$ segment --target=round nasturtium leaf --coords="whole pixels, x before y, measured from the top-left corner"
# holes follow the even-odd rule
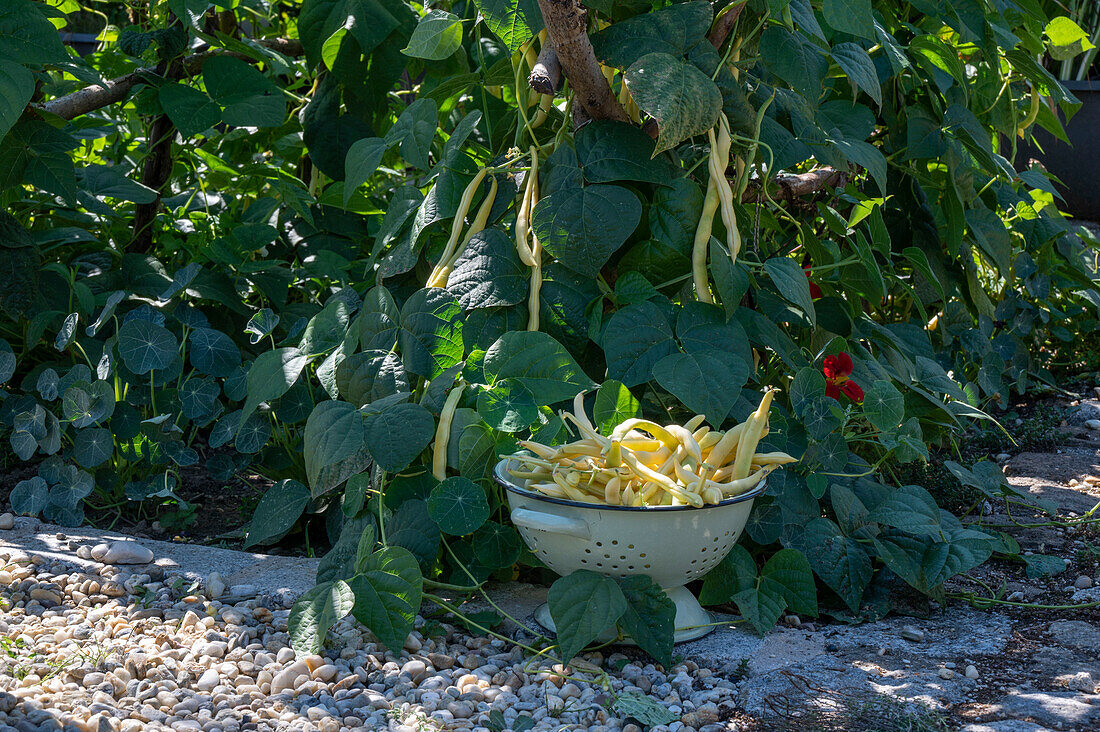
[[[73,459],[84,468],[93,468],[103,463],[110,457],[114,447],[113,435],[107,428],[88,428],[78,431],[74,439],[73,448]]]
[[[463,536],[476,530],[489,518],[490,511],[485,492],[480,486],[466,478],[457,476],[448,478],[434,488],[427,502],[428,512],[433,521],[446,533],[458,536]]]
[[[488,569],[493,570],[511,566],[519,557],[522,547],[522,541],[518,533],[513,527],[504,525],[493,521],[488,521],[473,534],[471,541],[473,550],[479,564]]]
[[[33,516],[37,516],[45,507],[49,499],[49,491],[47,483],[43,478],[36,476],[29,479],[23,480],[16,484],[9,497],[10,502],[14,511],[19,514]]]
[[[178,343],[174,335],[165,328],[140,318],[134,318],[125,322],[120,328],[118,334],[118,350],[127,368],[140,376],[156,369],[163,369],[171,365],[177,355]]]
[[[229,336],[219,331],[208,328],[197,328],[188,335],[188,352],[191,363],[198,371],[208,376],[229,377],[240,364],[241,358],[239,349]]]

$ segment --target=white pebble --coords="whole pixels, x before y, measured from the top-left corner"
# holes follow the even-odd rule
[[[117,541],[110,544],[107,550],[98,560],[108,564],[146,564],[153,561],[154,556],[152,551],[143,545],[132,541]],[[93,558],[97,552],[93,548]]]
[[[214,599],[218,598],[225,592],[226,586],[224,581],[218,572],[212,572],[206,582],[206,593],[209,598]]]
[[[207,669],[196,682],[196,686],[200,691],[209,692],[213,690],[220,682],[220,677],[217,671],[213,669]]]
[[[973,664],[967,666],[965,670],[965,674],[966,678],[970,679],[975,680],[979,678],[979,671]]]
[[[14,516],[10,513],[4,512],[6,513],[0,514],[0,530],[9,530],[14,528]]]

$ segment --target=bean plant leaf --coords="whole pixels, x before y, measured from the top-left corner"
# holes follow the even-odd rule
[[[636,193],[617,185],[599,184],[563,189],[541,199],[534,209],[531,223],[535,234],[545,249],[563,265],[587,277],[595,277],[614,252],[623,244],[636,228],[641,218],[641,205]]]
[[[855,87],[867,93],[878,104],[882,104],[882,91],[874,64],[866,50],[857,43],[841,43],[834,46],[831,50],[831,55]]]
[[[711,25],[713,13],[710,3],[702,0],[680,3],[651,12],[640,13],[631,18],[611,25],[593,36],[593,45],[598,58],[604,63],[624,70],[646,54],[659,51],[677,57],[682,56],[698,44],[707,42],[705,37]]]
[[[632,96],[641,109],[658,121],[659,134],[654,154],[673,148],[687,138],[705,133],[715,125],[722,107],[722,96],[716,84],[694,65],[667,53],[655,52],[641,57],[626,70],[625,79]]]
[[[843,535],[835,523],[825,518],[819,518],[811,521],[793,537],[792,545],[800,550],[809,560],[814,572],[826,582],[845,602],[853,612],[858,610],[864,591],[872,577],[872,565],[870,556],[857,540]]]
[[[310,485],[315,487],[321,470],[350,456],[363,448],[365,435],[364,418],[353,404],[341,401],[325,401],[316,406],[307,419],[303,439],[305,466]]]
[[[491,31],[504,42],[510,52],[515,52],[543,28],[542,16],[536,0],[477,0],[476,5]]]
[[[674,395],[689,409],[697,413],[706,415],[707,421],[716,428],[721,425],[735,404],[749,375],[749,367],[740,357],[732,353],[715,349],[706,349],[685,353],[675,353],[664,357],[653,366],[653,376],[657,383]]]
[[[489,517],[490,511],[485,492],[479,485],[464,477],[453,476],[446,479],[434,487],[427,502],[428,512],[432,519],[444,532],[457,536],[464,536],[478,529]]]
[[[596,427],[602,434],[607,435],[619,424],[640,414],[641,404],[623,383],[610,378],[601,385],[597,390],[593,410],[593,416]]]
[[[403,501],[386,525],[386,540],[389,545],[404,547],[414,554],[422,568],[430,568],[435,560],[441,539],[440,529],[430,517],[425,500],[410,499]]]
[[[401,649],[412,630],[421,603],[423,580],[416,558],[408,550],[398,546],[389,546],[374,552],[359,566],[359,571],[348,583],[354,595],[353,614],[358,621],[369,628],[382,643],[395,652]]]
[[[833,29],[875,41],[875,28],[871,0],[823,0],[822,9],[825,22]]]
[[[619,181],[635,181],[667,185],[670,181],[670,169],[665,159],[654,159],[654,141],[642,130],[629,124],[606,120],[596,120],[577,131],[575,143],[578,162],[582,168],[584,178],[590,183],[605,183]]]
[[[220,122],[222,117],[221,108],[209,95],[193,87],[178,83],[168,82],[158,88],[158,100],[165,113],[184,137],[191,137],[212,128]]]
[[[374,462],[387,471],[394,472],[405,469],[429,443],[434,435],[435,421],[430,412],[419,404],[409,403],[400,403],[364,417],[366,445]]]
[[[538,403],[547,405],[571,398],[581,391],[594,388],[595,384],[590,380],[566,349],[549,335],[535,331],[509,331],[502,336],[486,351],[483,368],[490,385],[508,379],[516,381],[534,395]]]
[[[514,241],[501,229],[492,227],[474,235],[457,260],[447,282],[447,289],[456,296],[464,311],[479,308],[501,307],[515,305],[526,300],[528,292],[529,270],[519,258]]]
[[[6,59],[0,62],[0,139],[8,132],[19,118],[34,94],[34,76],[22,66]]]
[[[678,720],[679,715],[673,712],[652,696],[636,692],[626,692],[615,697],[613,708],[625,717],[632,717],[642,724],[651,727],[661,725],[668,725]]]
[[[319,584],[301,596],[292,608],[288,620],[288,629],[291,645],[297,653],[307,655],[318,654],[322,648],[329,629],[340,619],[351,613],[355,603],[355,593],[343,579]]]
[[[340,363],[336,370],[335,379],[339,394],[354,405],[364,405],[395,394],[410,391],[410,385],[399,355],[394,352],[370,349],[352,355]]]
[[[635,641],[639,647],[664,666],[671,667],[675,626],[676,606],[666,593],[650,577],[634,575],[617,579],[626,602],[626,607],[618,622],[623,633]]]
[[[305,509],[311,497],[309,489],[296,480],[286,479],[280,481],[267,490],[257,505],[248,526],[244,544],[245,549],[258,545],[270,544],[278,540],[291,530]]]
[[[804,615],[817,616],[817,595],[812,571],[807,557],[798,550],[788,548],[776,552],[765,564],[760,572],[760,586],[762,590],[774,593],[784,598],[787,608]]]
[[[432,61],[441,61],[451,56],[462,45],[462,19],[449,12],[439,9],[430,11],[421,18],[406,47],[402,52],[409,56]]]
[[[222,120],[226,125],[261,127],[274,127],[282,124],[286,115],[286,101],[281,89],[254,67],[239,59],[224,55],[213,55],[203,62],[203,77],[208,94],[222,107]]]
[[[398,20],[386,9],[385,5],[377,0],[305,0],[298,21],[298,29],[310,66],[317,66],[321,61],[324,47],[327,41],[343,29],[357,41],[360,53],[369,53],[383,41],[398,25]]]
[[[402,156],[416,167],[426,170],[430,167],[428,156],[430,146],[438,127],[438,107],[435,101],[426,97],[421,97],[408,106],[401,114],[394,125],[386,135],[385,140],[386,145],[399,144]]]
[[[0,11],[0,58],[15,60],[25,64],[45,64],[65,61],[68,57],[56,28],[52,25],[43,12],[31,0],[13,0],[4,4]]]
[[[803,269],[792,259],[788,257],[774,257],[765,261],[764,267],[780,294],[791,303],[797,305],[806,315],[812,324],[816,324],[816,313],[809,285],[809,281]]]
[[[677,352],[672,325],[665,311],[651,300],[617,310],[604,329],[603,342],[609,377],[620,381],[628,387],[637,386],[653,379],[653,367],[664,358]]]
[[[344,205],[347,204],[355,190],[361,185],[369,180],[376,172],[389,145],[386,141],[376,137],[359,139],[352,144],[347,153],[345,160]]]
[[[828,64],[821,49],[797,33],[793,33],[777,26],[771,26],[765,30],[760,39],[760,51],[761,57],[768,69],[788,83],[804,96],[816,100],[820,94],[822,82],[828,70]]]
[[[731,602],[734,596],[754,586],[758,569],[752,557],[742,545],[736,544],[727,556],[713,569],[706,576],[699,594],[700,603],[704,605],[716,605]]]
[[[1059,574],[1063,572],[1067,569],[1066,563],[1064,558],[1056,556],[1037,554],[1032,555],[1024,555],[1021,557],[1025,563],[1025,574],[1030,579],[1037,579],[1051,576]]]
[[[440,288],[425,288],[414,293],[400,310],[401,326],[398,332],[398,344],[407,371],[431,380],[461,361],[463,354],[461,307],[454,295]]]
[[[868,516],[868,521],[885,525],[931,540],[941,539],[943,529],[941,525],[941,510],[927,490],[915,485],[907,485],[892,491],[885,501],[876,507]]]
[[[262,353],[252,364],[247,377],[247,395],[242,412],[242,420],[247,419],[261,403],[272,401],[284,395],[297,380],[310,359],[295,347],[284,347]]]
[[[1061,61],[1071,59],[1079,54],[1096,47],[1090,40],[1089,35],[1074,20],[1067,16],[1062,15],[1052,19],[1047,25],[1043,33],[1049,40],[1048,49],[1055,59]]]
[[[619,621],[627,609],[627,601],[621,589],[614,579],[586,570],[579,570],[555,581],[548,592],[548,603],[551,616],[554,621],[558,643],[563,658],[567,664],[587,645]]]

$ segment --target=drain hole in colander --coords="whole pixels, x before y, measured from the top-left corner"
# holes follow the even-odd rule
[[[606,559],[610,559],[611,557],[611,555],[609,554],[605,554],[604,557]]]
[[[617,545],[618,543],[618,541],[616,540],[612,540],[611,543],[613,545]]]
[[[650,569],[651,567],[651,565],[650,564],[646,564],[642,566],[646,569]]]
[[[630,570],[634,570],[635,568],[635,566],[633,565],[629,565],[628,568]]]
[[[625,560],[627,557],[624,555],[620,555],[620,560]]]
[[[693,560],[695,559],[691,560],[690,564],[694,565],[695,564],[696,564],[698,560]]]
[[[648,555],[647,554],[643,552],[642,554],[641,552],[639,556],[642,558],[644,558]]]
[[[586,554],[590,554],[591,552],[592,551],[588,548],[584,548],[586,549],[584,550]]]
[[[598,541],[595,542],[595,543],[597,547],[602,547],[602,542]]]
[[[587,564],[589,560],[582,558],[581,561],[582,564]]]
[[[611,567],[613,570],[617,570],[620,568],[618,564],[612,564]]]
[[[633,549],[635,548],[633,544],[628,544],[628,549]]]

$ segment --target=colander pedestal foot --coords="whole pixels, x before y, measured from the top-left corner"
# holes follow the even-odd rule
[[[675,631],[674,640],[679,643],[701,638],[715,629],[713,616],[701,606],[699,602],[685,586],[664,589],[667,595],[672,599],[676,607]],[[556,629],[547,604],[544,603],[537,608],[534,614],[535,620],[545,629],[556,633]],[[614,640],[616,633],[613,629],[599,636],[595,642],[604,643]],[[633,641],[627,637],[622,643],[629,645],[634,645]]]

